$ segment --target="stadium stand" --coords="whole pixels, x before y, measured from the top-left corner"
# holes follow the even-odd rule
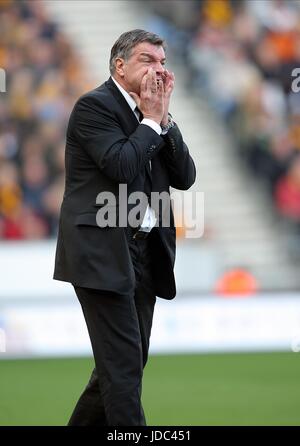
[[[292,90],[293,70],[300,65],[300,2],[276,0],[267,1],[253,0],[236,1],[226,0],[205,0],[200,2],[194,1],[187,1],[184,16],[168,2],[148,1],[149,6],[158,18],[160,26],[180,50],[190,71],[190,82],[213,107],[231,131],[237,143],[238,154],[245,162],[255,179],[268,194],[278,220],[282,219],[284,230],[290,232],[289,247],[294,260],[299,261],[300,257],[300,107],[300,98],[296,80]]]
[[[64,147],[66,123],[73,103],[82,92],[90,88],[81,66],[79,57],[74,51],[71,43],[55,24],[48,17],[41,2],[6,0],[0,2],[0,67],[5,67],[7,83],[6,92],[1,94],[0,109],[0,238],[7,240],[42,239],[56,235],[58,215],[64,187]]]

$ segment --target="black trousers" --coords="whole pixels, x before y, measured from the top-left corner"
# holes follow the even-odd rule
[[[151,250],[150,237],[143,240],[133,240],[129,232],[129,247],[134,267],[136,279],[136,285],[135,292],[129,295],[91,289],[74,286],[76,294],[81,305],[90,337],[95,363],[89,382],[79,399],[68,423],[69,426],[132,426],[147,425],[141,401],[143,369],[148,359],[149,342],[156,296],[154,292],[151,268]]]

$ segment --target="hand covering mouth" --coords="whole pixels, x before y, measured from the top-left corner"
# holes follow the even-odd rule
[[[158,85],[160,80],[163,80],[161,81],[165,82],[165,76],[163,75],[159,75],[161,76],[157,76],[156,79],[157,87]]]

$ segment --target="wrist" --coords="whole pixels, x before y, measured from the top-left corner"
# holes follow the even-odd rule
[[[163,132],[167,132],[170,128],[174,127],[175,123],[172,118],[170,114],[168,114],[167,119],[162,121],[160,124],[161,127]]]
[[[151,120],[155,122],[159,125],[161,125],[161,122],[159,118],[149,115],[144,115],[144,118]]]
[[[169,118],[168,114],[165,116],[164,116],[160,124],[162,126],[166,126],[168,124],[169,120],[168,118]]]

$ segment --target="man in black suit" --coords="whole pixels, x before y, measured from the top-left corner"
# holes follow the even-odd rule
[[[176,289],[173,270],[176,238],[171,200],[164,200],[163,208],[170,217],[167,225],[159,207],[152,205],[152,192],[163,193],[170,199],[170,186],[182,190],[188,189],[195,181],[195,166],[177,125],[169,113],[169,104],[174,85],[174,75],[164,68],[165,59],[164,42],[158,35],[141,30],[134,30],[122,34],[112,47],[110,61],[111,76],[107,82],[79,98],[71,114],[68,127],[65,158],[66,178],[65,191],[61,208],[55,266],[54,278],[72,283],[82,308],[91,341],[95,362],[95,366],[88,384],[78,401],[68,425],[101,425],[130,426],[147,424],[141,403],[142,374],[148,357],[149,341],[156,297],[171,299],[175,297]],[[133,209],[131,197],[133,193],[143,193],[147,200],[134,223],[128,218],[127,225],[120,224],[122,203],[116,201],[121,195],[120,186],[126,187],[127,217]],[[103,211],[115,215],[117,224],[103,224]],[[116,199],[104,204],[103,196]]]

